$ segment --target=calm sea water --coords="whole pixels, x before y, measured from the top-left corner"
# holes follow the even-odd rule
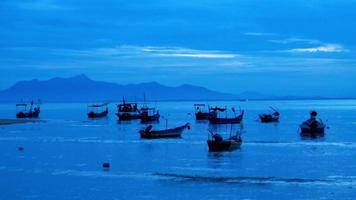
[[[155,103],[162,115],[167,118],[169,127],[178,126],[190,121],[191,130],[185,131],[181,139],[150,140],[141,140],[137,131],[143,126],[137,121],[118,123],[115,114],[115,106],[111,103],[110,116],[105,120],[86,120],[86,104],[43,104],[41,118],[47,121],[43,123],[35,123],[0,126],[0,199],[177,199],[352,199],[356,197],[356,100],[323,101],[260,101],[238,102],[208,102],[212,105],[231,106],[240,107],[246,110],[244,124],[243,143],[240,150],[222,153],[209,153],[206,142],[209,124],[205,122],[195,122],[194,115],[193,102],[161,102]],[[314,138],[302,138],[298,132],[298,124],[308,116],[311,109],[316,109],[319,113],[319,117],[327,121],[329,127],[324,137]],[[262,124],[256,121],[258,114],[267,111],[270,105],[278,107],[281,113],[280,124]],[[15,109],[13,104],[0,104],[0,118],[14,118]],[[228,136],[231,126],[221,125],[215,128]],[[102,162],[110,162],[111,168],[107,172],[102,169]],[[165,120],[155,126],[161,128],[165,128]],[[24,148],[22,152],[18,150],[20,146]]]

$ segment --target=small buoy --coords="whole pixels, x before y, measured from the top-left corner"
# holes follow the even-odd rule
[[[109,169],[110,167],[110,163],[106,162],[107,163],[103,163],[102,167],[105,169]]]
[[[19,147],[19,149],[18,147],[19,151],[23,151],[23,147]]]

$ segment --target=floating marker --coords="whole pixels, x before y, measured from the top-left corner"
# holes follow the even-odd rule
[[[107,163],[103,163],[102,167],[105,169],[109,169],[110,167],[110,163],[106,162]]]

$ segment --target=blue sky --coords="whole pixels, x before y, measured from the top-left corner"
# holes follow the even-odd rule
[[[29,79],[46,79],[56,76],[67,77],[83,73],[94,79],[116,82],[121,84],[154,81],[173,86],[185,83],[200,85],[216,90],[233,93],[251,91],[275,95],[295,95],[356,96],[356,79],[356,0],[350,0],[297,0],[266,0],[193,0],[189,1],[157,0],[124,1],[114,0],[91,1],[47,0],[1,0],[0,5],[0,89],[7,88],[18,80]]]

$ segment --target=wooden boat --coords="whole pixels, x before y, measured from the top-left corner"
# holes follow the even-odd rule
[[[212,132],[213,131],[209,130],[212,136],[211,139],[209,136],[207,141],[208,147],[210,152],[232,151],[236,149],[239,149],[242,143],[242,141],[241,136],[236,134],[237,135],[231,136],[230,134],[230,137],[226,139],[223,139],[223,138],[220,134]]]
[[[181,137],[182,132],[186,129],[190,130],[190,126],[189,123],[186,123],[185,125],[170,129],[158,130],[152,130],[152,125],[147,126],[146,128],[139,131],[141,138],[149,139],[164,138],[177,138]]]
[[[309,119],[305,121],[301,124],[299,126],[301,133],[302,134],[324,134],[326,125],[322,120],[318,120],[316,119],[317,113],[316,111],[312,111],[310,114],[310,119]]]
[[[234,118],[229,118],[228,119],[227,114],[225,118],[218,117],[213,117],[209,118],[209,122],[212,124],[237,124],[241,122],[243,118],[244,112],[244,110],[242,110],[239,115],[236,116],[236,113]],[[223,112],[227,112],[227,110],[226,109],[218,108],[213,108],[217,110],[215,111]],[[235,113],[235,109],[233,107],[232,109],[234,113]]]
[[[102,118],[107,116],[108,114],[108,109],[107,105],[110,103],[108,102],[100,104],[94,104],[88,105],[88,109],[89,111],[87,113],[88,118],[93,118],[91,119],[98,118]]]
[[[140,115],[141,123],[147,123],[152,122],[159,121],[160,115],[158,109],[156,112],[155,108],[151,108],[145,107],[140,109]]]
[[[269,107],[274,111],[273,113],[265,114],[260,114],[259,117],[262,123],[263,121],[263,123],[278,122],[279,120],[280,114],[277,110],[272,107]]]
[[[123,99],[123,103],[117,105],[118,113],[115,114],[118,116],[119,120],[123,121],[132,120],[141,119],[141,116],[138,108],[137,103],[126,103],[124,97]]]
[[[212,117],[217,117],[217,112],[212,108],[208,107],[208,111],[205,110],[205,104],[194,104],[195,110],[195,114],[196,120],[207,120]]]
[[[34,102],[32,100],[29,105],[30,105],[29,109],[27,109],[28,105],[27,103],[20,103],[16,104],[16,111],[17,109],[16,116],[18,118],[38,118],[40,114],[40,106],[38,102],[38,104],[34,106]]]

